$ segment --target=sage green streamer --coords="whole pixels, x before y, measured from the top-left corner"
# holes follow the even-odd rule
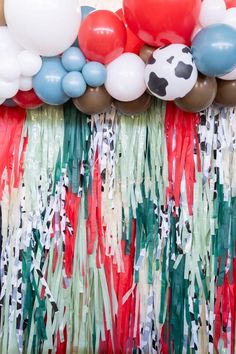
[[[57,107],[45,105],[36,110],[28,110],[27,115],[26,128],[28,132],[28,143],[25,158],[25,166],[24,179],[26,187],[26,195],[27,209],[30,211],[37,208],[37,201],[38,185],[41,185],[43,198],[48,198],[47,197],[47,192],[49,188],[49,175],[54,183],[55,167],[57,166],[58,156],[63,149],[64,127],[64,120],[63,107]],[[46,204],[46,200],[44,199],[44,204]]]
[[[90,170],[88,154],[90,145],[90,138],[91,134],[87,120],[87,116],[76,109],[72,102],[68,102],[64,107],[64,111],[65,121],[64,119],[65,129],[64,143],[63,154],[63,167],[67,166],[67,171],[69,175],[69,180],[72,187],[72,192],[78,195],[79,187],[79,182],[86,194],[88,186],[90,175]],[[81,180],[80,171],[82,163],[85,170],[85,175],[83,180]]]

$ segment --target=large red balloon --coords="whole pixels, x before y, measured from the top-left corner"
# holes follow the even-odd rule
[[[19,106],[26,109],[32,109],[37,108],[43,105],[44,103],[35,93],[33,89],[29,90],[31,91],[18,91],[18,93],[13,97],[13,101]]]
[[[227,9],[234,7],[236,7],[236,0],[225,0],[226,5]]]
[[[173,43],[189,44],[191,40],[191,35],[197,22],[200,12],[201,0],[123,0],[123,5],[126,22],[131,30],[142,40],[149,45],[154,47],[166,45]]]
[[[144,42],[135,35],[129,28],[126,22],[125,21],[123,10],[124,9],[120,9],[116,11],[116,13],[120,18],[124,24],[126,29],[127,36],[126,45],[124,51],[125,52],[130,52],[135,54],[139,54],[140,51],[144,44]]]
[[[118,15],[110,11],[106,10],[98,10],[89,14],[84,20],[81,24],[78,37],[80,47],[87,59],[100,62],[104,64],[107,64],[122,54],[124,50],[126,42],[126,30],[124,25]]]

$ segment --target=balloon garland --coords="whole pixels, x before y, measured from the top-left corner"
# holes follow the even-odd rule
[[[91,88],[105,90],[112,99],[110,104],[115,105],[117,101],[131,103],[128,107],[135,107],[132,102],[141,99],[146,91],[162,100],[173,101],[184,110],[197,112],[210,106],[217,96],[216,103],[224,106],[231,106],[235,104],[233,99],[220,99],[231,85],[221,81],[236,81],[236,2],[220,0],[196,0],[170,1],[158,0],[154,2],[149,0],[144,3],[140,0],[124,0],[123,8],[114,13],[107,10],[98,10],[89,6],[79,6],[78,0],[61,1],[59,6],[56,0],[50,0],[46,6],[42,0],[38,1],[36,8],[29,0],[5,0],[4,12],[7,26],[0,26],[0,103],[13,98],[19,90],[26,92],[33,89],[36,95],[45,103],[53,105],[60,105],[72,98],[78,104],[79,99],[90,92]],[[83,106],[84,113],[93,112],[96,107]],[[102,108],[109,109],[107,104],[99,106],[98,114]],[[210,83],[205,90],[200,91],[205,82]],[[184,104],[184,99],[190,103],[196,101],[196,105]],[[82,101],[88,103],[85,97]]]

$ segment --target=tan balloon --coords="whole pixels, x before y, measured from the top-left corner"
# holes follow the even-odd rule
[[[133,101],[127,102],[123,102],[115,100],[114,103],[115,106],[117,110],[126,115],[133,115],[140,114],[148,110],[152,103],[153,97],[146,93],[144,93],[141,97]]]
[[[222,80],[218,79],[217,81],[218,87],[217,94],[215,99],[215,103],[222,106],[232,107],[236,106],[236,80],[228,80],[230,81]]]
[[[102,113],[110,108],[111,105],[113,100],[111,96],[109,95],[104,86],[96,87],[98,88],[93,88],[88,86],[86,91],[84,95],[80,97],[76,98],[73,99],[73,102],[77,109],[84,113],[88,114],[89,115]]]
[[[212,104],[216,96],[217,90],[217,82],[215,78],[211,77],[207,77],[199,73],[198,74],[198,78],[197,82],[191,91],[185,96],[181,98],[175,100],[175,104],[184,111],[189,112],[199,112],[205,109]]]
[[[6,22],[4,14],[4,0],[0,0],[0,26],[5,26],[6,24]]]
[[[146,65],[147,64],[149,60],[153,53],[156,49],[155,47],[147,46],[149,45],[144,45],[141,49],[139,55],[143,61],[144,61]]]

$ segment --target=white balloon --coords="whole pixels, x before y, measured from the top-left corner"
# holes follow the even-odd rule
[[[145,65],[141,58],[135,54],[131,53],[124,53],[116,59],[107,65],[107,79],[105,83],[106,89],[111,96],[117,100],[126,102],[135,100],[141,96],[145,92],[146,88],[144,77],[144,73]]]
[[[5,99],[6,98],[0,98],[0,105],[4,103]]]
[[[204,27],[208,26],[213,24],[220,23],[226,12],[226,5],[224,1],[225,0],[204,0],[201,5],[201,9],[199,19],[200,24]]]
[[[14,81],[17,79],[19,79],[21,71],[20,72],[20,67],[16,57],[13,55],[8,53],[4,53],[0,52],[0,78],[6,81]]]
[[[227,10],[221,22],[225,24],[229,25],[235,28],[236,28],[236,9],[235,7]],[[234,69],[234,70],[227,74],[219,78],[223,80],[236,80],[236,69]]]
[[[234,70],[227,74],[223,76],[219,77],[220,79],[229,81],[230,80],[236,80],[236,69],[234,69]]]
[[[19,80],[14,81],[10,82],[8,82],[4,80],[0,79],[0,97],[7,99],[11,98],[15,96],[19,89]]]
[[[33,76],[37,74],[41,68],[42,64],[42,60],[40,56],[31,52],[24,50],[18,55],[18,59],[21,70],[21,75],[26,76]]]
[[[225,24],[229,25],[235,28],[236,28],[236,8],[231,8],[227,10],[221,22]]]
[[[19,45],[13,38],[7,26],[0,26],[0,53],[8,53],[10,54],[17,55],[22,49]]]
[[[21,76],[20,78],[19,85],[19,90],[24,91],[28,91],[32,89],[33,87],[32,77]]]
[[[191,42],[195,36],[202,30],[202,26],[198,24],[195,28],[193,32],[191,38]]]
[[[81,21],[81,11],[79,3],[79,0],[19,0],[5,0],[4,6],[5,16],[8,27],[15,39],[22,47],[39,55],[46,56],[54,56],[62,53],[73,44],[78,34],[79,28]]]
[[[193,58],[189,47],[179,44],[173,44],[156,50],[155,50],[151,59],[145,69],[145,78],[146,84],[150,92],[155,96],[161,99],[169,101],[184,97],[193,88],[197,81],[198,73],[195,63],[193,62]]]

